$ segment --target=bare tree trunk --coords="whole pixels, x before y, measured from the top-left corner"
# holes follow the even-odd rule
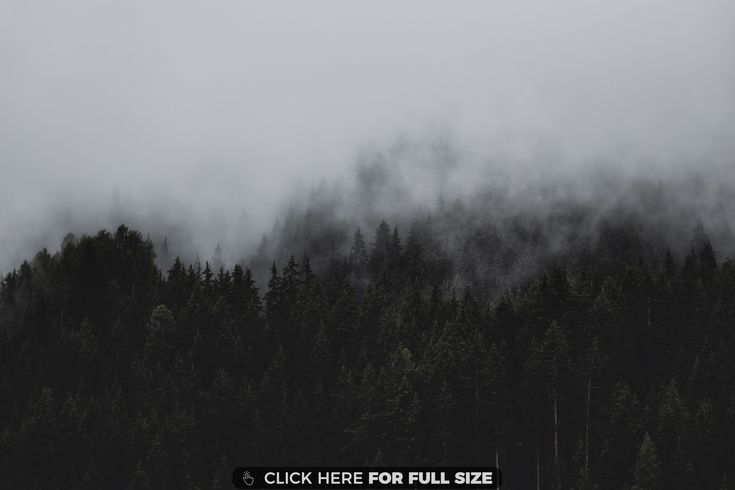
[[[499,449],[496,441],[495,461],[495,468],[498,469],[499,469]],[[501,487],[500,483],[497,488],[501,488]]]
[[[554,401],[554,452],[555,486],[556,490],[560,490],[559,460],[558,449],[558,421],[557,398],[557,390],[555,386],[553,393]]]
[[[474,381],[474,402],[475,434],[475,458],[479,453],[480,430],[479,409],[479,374],[477,364],[477,358],[475,362]]]
[[[591,373],[589,374],[587,385],[586,415],[585,432],[585,463],[584,468],[586,473],[588,472],[589,452],[589,425],[590,409],[591,387]]]
[[[538,433],[537,431],[536,444],[536,474],[537,490],[541,490],[540,483],[540,470],[539,449],[539,438]]]
[[[588,474],[589,452],[589,423],[590,415],[591,393],[591,384],[594,368],[595,354],[596,350],[593,349],[590,365],[588,373],[587,390],[586,411],[585,434],[585,466],[584,464],[585,473]],[[596,343],[592,345],[596,345]]]
[[[217,452],[219,452],[219,448],[220,430],[220,416],[221,410],[217,410],[217,423],[215,437],[215,447]]]

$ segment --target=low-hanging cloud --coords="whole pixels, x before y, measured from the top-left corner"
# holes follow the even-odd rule
[[[382,151],[392,152],[391,162],[409,154],[412,164],[401,166],[416,200],[428,199],[440,182],[461,189],[498,176],[494,169],[512,169],[506,178],[521,190],[527,181],[562,178],[580,181],[605,169],[648,177],[697,172],[732,182],[735,152],[735,5],[730,2],[571,2],[552,6],[538,2],[326,2],[258,3],[236,0],[206,3],[189,1],[125,2],[83,0],[71,3],[0,0],[0,267],[7,270],[42,245],[55,249],[66,232],[90,232],[126,221],[157,236],[177,233],[206,255],[221,241],[233,256],[258,241],[296,185],[352,178],[356,159]]]

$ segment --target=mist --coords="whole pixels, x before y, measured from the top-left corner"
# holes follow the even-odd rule
[[[1,0],[0,15],[0,269],[7,271],[42,247],[57,250],[66,232],[89,233],[125,222],[157,240],[168,235],[175,253],[206,258],[220,242],[228,264],[248,257],[279,216],[308,205],[308,195],[316,189],[345,194],[337,214],[368,226],[381,216],[398,220],[422,213],[442,196],[468,200],[490,189],[503,189],[513,206],[545,207],[540,187],[556,186],[555,195],[598,204],[601,208],[627,197],[635,182],[668,182],[690,214],[681,226],[689,230],[700,215],[717,208],[716,221],[733,224],[731,191],[735,178],[735,6],[730,2],[643,2],[635,4],[569,2],[551,9],[539,2],[390,3],[320,2],[278,4],[226,1],[206,5],[198,2],[119,2],[82,0],[66,6],[55,2]],[[389,186],[365,186],[366,171],[378,160],[386,168]]]

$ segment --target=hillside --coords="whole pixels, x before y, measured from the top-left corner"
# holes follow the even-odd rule
[[[394,227],[382,222],[372,237],[356,232],[348,254],[338,254],[314,268],[306,256],[273,265],[267,285],[259,290],[248,267],[215,270],[208,264],[183,264],[177,258],[165,273],[156,268],[154,246],[128,227],[67,240],[57,254],[42,251],[3,279],[0,297],[0,486],[7,488],[228,488],[231,469],[240,464],[399,465],[497,464],[505,472],[505,488],[535,488],[537,468],[543,487],[618,489],[651,478],[666,488],[718,488],[727,468],[735,467],[735,334],[735,262],[716,253],[701,227],[692,234],[690,251],[681,257],[635,233],[634,223],[621,223],[578,247],[544,261],[501,294],[487,288],[488,272],[474,269],[480,281],[456,286],[462,260],[439,246],[441,238],[425,227],[402,237]],[[491,242],[477,245],[475,253],[491,264],[498,250]]]

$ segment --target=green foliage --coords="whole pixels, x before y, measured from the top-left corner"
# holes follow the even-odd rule
[[[0,288],[0,488],[33,488],[51,480],[59,488],[226,488],[232,465],[366,465],[461,465],[499,463],[513,488],[535,488],[537,463],[543,486],[582,489],[727,488],[726,470],[734,466],[735,365],[731,354],[735,348],[735,267],[730,260],[720,264],[709,241],[701,239],[683,260],[662,248],[657,256],[632,225],[602,224],[599,241],[560,260],[547,263],[508,290],[500,288],[514,260],[507,237],[494,226],[469,227],[461,254],[450,256],[441,227],[429,219],[412,224],[406,237],[383,221],[369,243],[358,229],[346,256],[333,249],[328,261],[298,260],[289,254],[260,283],[250,269],[237,265],[230,270],[157,257],[168,269],[164,275],[156,267],[151,243],[125,227],[80,238],[68,237],[57,255],[44,251],[3,278]],[[517,239],[542,245],[537,225],[515,222]],[[324,236],[310,231],[307,250],[319,250],[340,237],[325,227]],[[316,226],[314,214],[301,225]]]
[[[661,471],[655,446],[647,432],[644,436],[638,455],[635,471],[635,478],[632,490],[657,490],[662,487],[660,483]]]

